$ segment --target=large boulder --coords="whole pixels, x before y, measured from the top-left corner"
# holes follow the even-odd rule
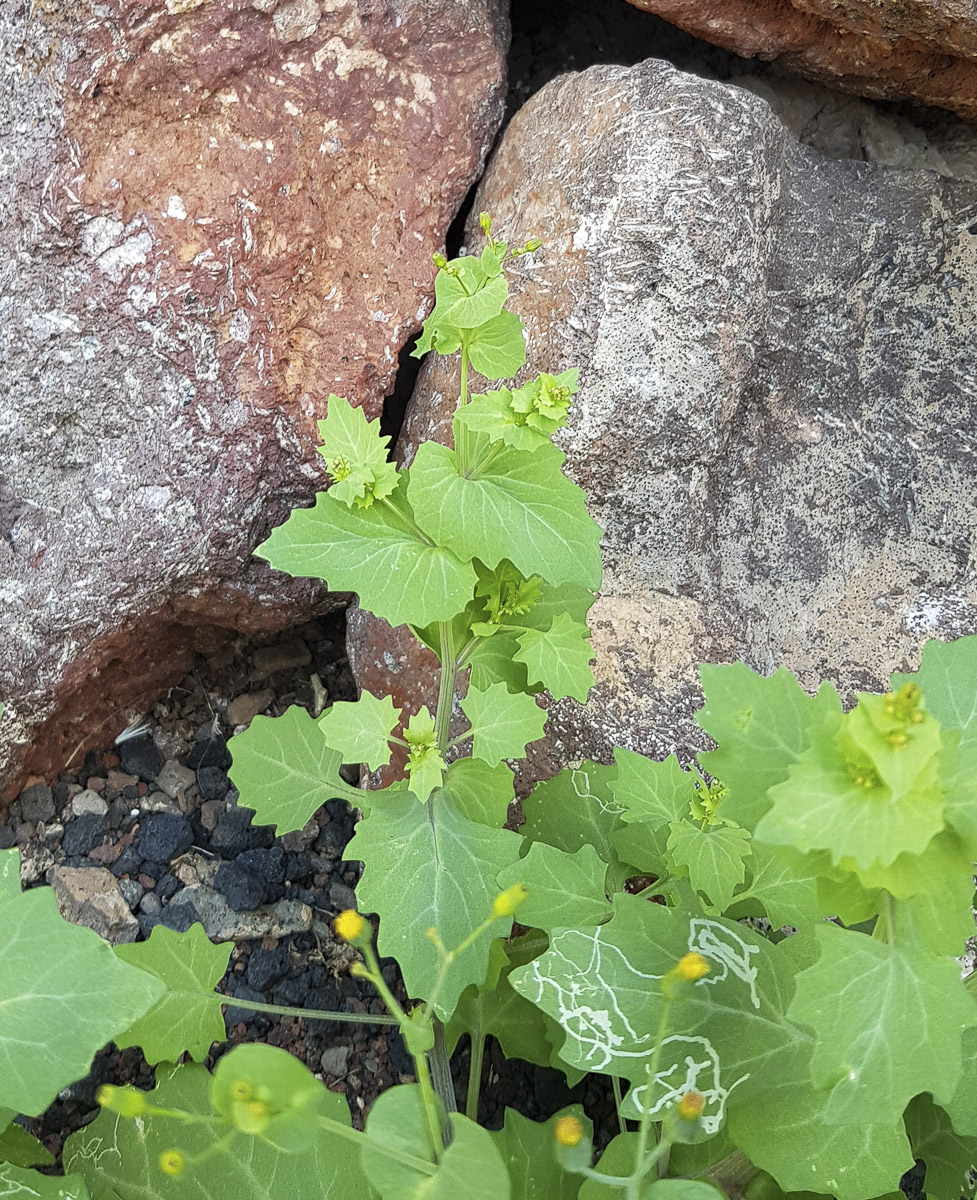
[[[954,637],[977,630],[975,447],[977,352],[971,330],[977,291],[977,183],[919,170],[824,158],[794,140],[766,102],[749,92],[649,61],[633,68],[599,67],[549,83],[512,121],[492,161],[476,201],[516,243],[540,233],[545,249],[512,267],[513,306],[528,324],[530,372],[581,367],[581,389],[561,443],[568,453],[568,472],[587,492],[591,512],[604,528],[605,583],[591,615],[598,681],[586,709],[570,700],[551,706],[547,737],[533,748],[530,774],[539,778],[582,756],[608,760],[616,744],[658,756],[706,744],[692,717],[700,703],[697,664],[743,660],[764,674],[785,662],[810,690],[828,677],[849,697],[854,689],[883,687],[891,670],[914,668],[925,639]],[[358,611],[351,619],[351,656],[360,686],[393,694],[411,708],[430,699],[437,673],[431,656],[416,654],[409,637]],[[445,438],[458,379],[451,359],[425,363],[398,450],[405,462],[424,438]]]
[[[977,118],[977,6],[970,0],[803,0],[629,0],[634,6],[665,18],[687,32],[742,55],[775,62],[789,70],[865,96],[909,100],[943,107],[970,119]]]
[[[323,588],[286,580],[249,559],[255,544],[297,504],[307,504],[325,479],[314,454],[315,424],[330,391],[344,393],[375,416],[396,372],[398,351],[431,306],[432,256],[478,172],[502,118],[508,25],[502,0],[133,0],[34,4],[23,1],[0,6],[4,88],[0,95],[0,506],[0,701],[0,802],[18,789],[26,773],[51,774],[95,741],[108,742],[133,715],[185,672],[194,650],[212,646],[229,629],[253,632],[282,628],[337,603]]]

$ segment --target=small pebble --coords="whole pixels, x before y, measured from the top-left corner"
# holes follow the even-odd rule
[[[121,743],[119,750],[122,769],[128,773],[134,775],[148,783],[154,780],[163,766],[163,760],[151,736],[147,735],[136,738],[128,739]]]
[[[24,821],[34,823],[50,821],[54,816],[55,812],[54,798],[51,788],[41,782],[32,785],[21,792],[19,796],[21,811]]]
[[[87,814],[104,815],[108,813],[109,807],[108,802],[92,789],[87,788],[74,796],[71,801],[71,811],[77,816],[82,816]]]
[[[172,813],[163,812],[150,814],[142,820],[134,844],[143,859],[165,864],[189,850],[193,842],[193,832],[189,821],[183,816]]]

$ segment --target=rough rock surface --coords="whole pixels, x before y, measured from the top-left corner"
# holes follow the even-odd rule
[[[547,738],[536,746],[531,771],[540,777],[581,756],[607,760],[615,744],[657,755],[705,744],[691,717],[700,703],[697,663],[742,660],[765,673],[785,662],[810,689],[829,677],[844,691],[883,685],[891,670],[912,668],[927,637],[953,637],[977,630],[977,591],[973,562],[977,507],[973,493],[977,360],[970,325],[977,294],[977,184],[929,173],[824,159],[794,140],[764,102],[744,90],[703,80],[651,60],[634,68],[600,67],[550,83],[514,118],[490,166],[476,203],[516,242],[542,232],[546,248],[512,271],[514,306],[528,324],[531,369],[581,368],[582,389],[563,440],[570,475],[587,490],[591,512],[606,530],[604,587],[592,612],[597,682],[586,710],[570,700],[552,706]],[[404,635],[356,611],[351,616],[351,657],[359,685],[418,704],[411,680],[437,681],[432,656],[414,656]],[[447,434],[447,397],[457,396],[457,377],[444,359],[424,366],[398,451],[408,462],[418,441]]]
[[[55,866],[51,880],[62,916],[73,923],[86,925],[112,944],[135,942],[139,933],[139,926],[120,890],[119,884],[111,872],[102,867],[80,868]]]
[[[501,0],[260,0],[115,0],[104,5],[14,2],[0,7],[4,87],[0,95],[0,585],[0,695],[8,704],[0,729],[0,802],[17,792],[28,772],[48,776],[96,741],[111,737],[188,668],[193,650],[215,645],[225,630],[272,631],[337,603],[320,588],[294,584],[248,560],[255,544],[324,481],[312,446],[328,392],[344,392],[375,414],[394,376],[399,348],[426,313],[433,274],[430,258],[478,171],[501,118],[507,21]]]
[[[660,15],[690,33],[745,56],[775,61],[784,68],[856,93],[877,98],[902,98],[946,108],[970,119],[977,118],[977,9],[972,0],[707,0],[630,0],[636,7]]]

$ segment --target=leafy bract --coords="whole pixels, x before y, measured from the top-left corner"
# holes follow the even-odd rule
[[[392,794],[382,810],[359,822],[346,856],[364,862],[364,874],[357,893],[364,911],[383,913],[378,940],[379,953],[397,957],[410,996],[428,1000],[441,966],[437,947],[425,933],[433,925],[446,948],[452,950],[488,917],[497,889],[497,873],[517,858],[520,840],[515,833],[482,825],[477,812],[474,820],[465,810],[466,794],[452,791],[450,778],[430,799],[430,812],[411,795]],[[434,1007],[443,1020],[448,1020],[465,986],[484,979],[488,964],[489,942],[482,937],[450,966]]]
[[[491,634],[476,644],[467,661],[471,669],[472,685],[483,688],[497,681],[505,682],[510,691],[528,691],[555,685],[557,689],[553,694],[559,696],[559,680],[554,670],[542,670],[538,682],[529,681],[522,640],[526,631],[548,632],[563,615],[573,622],[581,643],[590,655],[590,647],[587,641],[586,616],[594,601],[592,593],[582,586],[565,584],[556,588],[542,580],[538,592],[530,608],[524,612],[505,612],[504,623]],[[480,588],[485,581],[484,568],[480,568]]]
[[[467,547],[459,546],[460,558],[434,535],[423,520],[424,531],[417,526],[405,495],[404,480],[408,472],[402,472],[400,485],[389,497],[366,508],[348,508],[330,492],[318,494],[314,508],[294,510],[286,522],[275,529],[256,552],[275,568],[298,577],[309,576],[325,580],[333,591],[356,591],[363,608],[395,626],[406,623],[420,625],[449,620],[469,601],[476,578]]]
[[[39,1115],[62,1088],[84,1076],[96,1051],[148,1011],[164,992],[162,982],[116,958],[110,946],[89,929],[66,922],[60,915],[53,890],[42,888],[12,894],[9,884],[11,865],[20,862],[17,850],[0,852],[7,881],[0,892],[0,1010],[0,1105],[28,1115]]]
[[[511,407],[512,391],[506,387],[471,397],[471,401],[457,412],[455,420],[467,430],[487,435],[492,442],[500,441],[518,450],[531,451],[548,443],[549,439],[547,435],[525,423]]]
[[[435,280],[436,306],[428,320],[437,328],[444,327],[461,330],[470,330],[484,325],[502,313],[503,307],[508,297],[508,283],[496,266],[494,274],[486,274],[484,263],[472,255],[453,260],[448,265],[448,269],[439,271]]]
[[[348,400],[331,394],[328,399],[327,416],[317,424],[323,444],[318,450],[325,459],[333,482],[330,491],[333,498],[351,506],[366,508],[390,495],[397,487],[397,468],[388,459],[389,436],[381,436],[379,418],[368,423],[362,409],[351,406]]]
[[[829,1123],[895,1125],[911,1098],[921,1091],[931,1091],[938,1100],[951,1100],[961,1073],[961,1033],[969,1025],[977,1024],[977,1004],[965,992],[954,961],[885,943],[828,923],[815,928],[822,955],[816,965],[798,975],[798,989],[789,1016],[812,1027],[819,1038],[811,1061],[814,1086],[828,1090],[824,1116]]]
[[[153,1008],[114,1039],[119,1047],[140,1046],[147,1061],[153,1065],[163,1061],[176,1062],[185,1051],[198,1061],[205,1059],[214,1041],[224,1041],[226,1034],[220,1000],[212,991],[226,972],[230,956],[230,946],[211,944],[201,924],[194,924],[184,933],[177,933],[160,924],[155,927],[146,941],[114,947],[117,957],[159,979],[166,989]]]
[[[335,701],[317,721],[325,742],[340,754],[344,763],[366,763],[371,771],[389,764],[391,754],[389,739],[400,719],[401,710],[395,706],[390,695],[379,698],[364,690],[356,702]]]
[[[298,1059],[276,1047],[260,1043],[237,1045],[218,1060],[211,1083],[211,1104],[230,1128],[257,1138],[278,1150],[288,1154],[304,1153],[314,1145],[321,1128],[321,1118],[330,1116],[331,1095],[320,1080]]]
[[[523,757],[527,743],[538,740],[542,735],[547,716],[530,695],[509,692],[504,683],[491,684],[487,689],[470,688],[465,699],[461,701],[461,707],[471,723],[471,730],[464,736],[472,736],[474,756],[494,765],[504,759]]]
[[[588,927],[599,924],[611,915],[611,906],[605,894],[606,865],[592,845],[584,845],[573,855],[542,842],[534,842],[530,846],[526,856],[501,872],[498,877],[499,886],[504,889],[521,881],[529,888],[529,894],[518,910],[520,923],[549,931],[557,928]]]
[[[454,761],[449,765],[445,781],[459,808],[471,820],[496,829],[506,824],[510,805],[513,801],[513,771],[505,763],[492,766],[479,759],[463,758]]]
[[[435,723],[426,706],[422,705],[418,712],[412,714],[404,731],[404,737],[409,747],[406,767],[411,792],[423,805],[434,790],[441,787],[446,765],[436,741],[435,732]]]
[[[600,585],[601,569],[599,546],[601,530],[587,512],[583,494],[561,471],[566,456],[552,444],[528,453],[492,443],[482,434],[470,436],[472,462],[479,464],[467,475],[456,452],[432,441],[420,445],[409,476],[408,495],[418,521],[437,543],[461,557],[476,557],[491,568],[507,558],[525,575],[539,574],[552,585],[574,583],[595,591]],[[413,618],[416,623],[425,624],[434,618]]]
[[[261,1138],[239,1134],[228,1141],[224,1124],[178,1121],[150,1116],[129,1122],[104,1108],[96,1120],[69,1138],[64,1151],[65,1169],[83,1175],[95,1200],[113,1195],[122,1200],[292,1200],[313,1190],[321,1200],[376,1200],[376,1195],[360,1171],[358,1147],[322,1130],[303,1154],[286,1154]],[[212,1115],[212,1077],[203,1067],[191,1064],[174,1069],[147,1097],[155,1106],[206,1116]],[[349,1112],[344,1098],[324,1090],[323,1107],[330,1119],[349,1127]],[[174,1178],[159,1169],[159,1154],[176,1147],[188,1161],[185,1170]]]
[[[450,1114],[452,1139],[436,1169],[419,1088],[415,1084],[390,1088],[376,1100],[367,1119],[366,1130],[370,1141],[365,1142],[361,1154],[362,1169],[383,1200],[456,1200],[463,1196],[468,1200],[510,1200],[511,1190],[506,1165],[490,1134],[460,1114]],[[431,1173],[389,1157],[371,1142],[424,1159],[434,1167]]]
[[[321,806],[331,798],[343,798],[356,803],[369,801],[369,795],[351,787],[338,776],[343,756],[330,746],[317,722],[300,706],[292,706],[279,718],[256,716],[247,730],[231,739],[230,746],[233,762],[229,775],[239,792],[241,806],[252,809],[259,823],[276,826],[280,834],[301,829]]]
[[[729,905],[736,887],[744,881],[746,868],[744,860],[750,851],[750,836],[748,831],[732,824],[716,824],[704,830],[689,820],[671,822],[667,850],[673,863],[688,870],[690,882],[696,890],[705,894],[716,909],[723,912]]]
[[[583,1124],[587,1121],[580,1105],[573,1105],[559,1111],[546,1122],[534,1122],[509,1107],[505,1109],[503,1129],[490,1134],[508,1168],[512,1192],[512,1200],[576,1200],[582,1183],[581,1176],[563,1172],[557,1166],[553,1152],[556,1122],[564,1117],[571,1116]]]
[[[519,647],[515,660],[526,664],[529,685],[545,687],[555,699],[572,697],[583,703],[595,679],[590,664],[595,655],[589,640],[589,630],[585,624],[575,621],[565,612],[554,617],[549,628],[544,630],[530,628],[517,636]]]
[[[789,767],[809,744],[811,727],[819,725],[830,712],[840,712],[840,702],[834,688],[826,682],[814,698],[807,694],[787,668],[781,667],[770,677],[761,677],[742,663],[721,666],[704,665],[699,669],[706,702],[696,716],[697,723],[719,743],[718,749],[698,755],[703,768],[723,783],[728,791],[723,803],[723,815],[752,831],[770,803],[766,795],[770,787],[786,778]]]

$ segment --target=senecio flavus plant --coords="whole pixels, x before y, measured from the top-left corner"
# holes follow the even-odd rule
[[[516,760],[546,727],[538,695],[584,701],[593,681],[587,615],[601,578],[598,530],[551,437],[565,424],[578,384],[573,370],[470,394],[471,371],[488,381],[512,380],[526,363],[522,321],[507,309],[506,264],[540,243],[511,251],[482,216],[483,253],[437,263],[436,302],[416,351],[460,356],[460,393],[451,446],[425,442],[408,470],[395,467],[377,423],[334,395],[320,429],[331,485],[311,509],[296,510],[259,550],[275,568],[357,593],[364,610],[411,631],[441,662],[436,706],[403,713],[388,695],[335,703],[317,720],[297,706],[275,719],[260,717],[231,743],[240,802],[281,832],[301,829],[325,800],[339,797],[363,812],[347,855],[365,865],[358,898],[380,929],[352,910],[338,915],[334,932],[359,954],[350,970],[378,989],[394,1023],[415,1063],[414,1080],[383,1092],[355,1130],[346,1103],[282,1049],[239,1045],[208,1071],[202,1062],[225,1033],[216,985],[226,971],[230,947],[211,944],[199,925],[182,934],[157,926],[147,942],[116,947],[61,919],[50,888],[21,891],[16,850],[0,853],[0,1119],[0,1193],[96,1200],[531,1200],[775,1200],[786,1195],[861,1200],[895,1196],[901,1174],[922,1159],[928,1197],[951,1200],[970,1192],[977,1155],[977,1002],[955,959],[972,933],[973,865],[977,855],[977,637],[926,645],[917,675],[894,677],[889,695],[862,694],[846,713],[830,683],[810,697],[784,668],[765,679],[743,665],[703,666],[700,726],[717,744],[690,768],[620,749],[609,766],[585,762],[534,788],[519,833],[505,828]],[[598,1156],[591,1123],[576,1104],[538,1124],[509,1109],[499,1131],[478,1125],[484,1042],[492,1035],[506,1055],[563,1071],[571,1085],[588,1073],[609,1077],[620,1129]],[[159,1071],[153,1090],[101,1088],[101,1115],[65,1143],[62,1176],[39,1174],[50,1157],[13,1118],[41,1113],[107,1041],[138,1046]],[[340,778],[343,763],[384,768],[397,747],[407,760],[405,779],[365,792]],[[458,1112],[447,1059],[464,1034],[472,1045],[464,1113]],[[378,954],[397,957],[412,1004],[403,1008],[381,976]],[[357,1020],[356,1014],[296,1010],[316,1019]]]

